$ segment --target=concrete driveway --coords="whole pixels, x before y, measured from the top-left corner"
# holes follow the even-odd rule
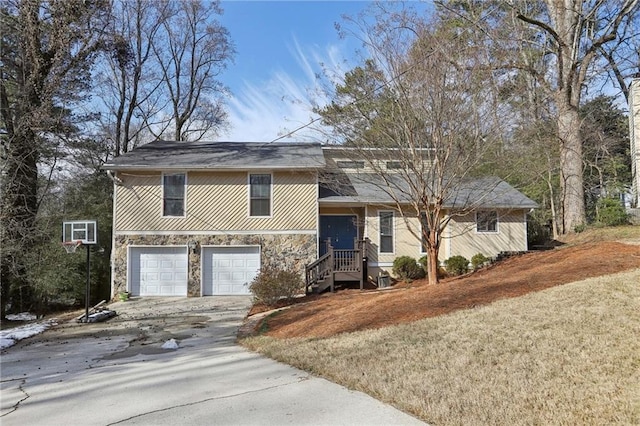
[[[196,298],[147,298],[114,303],[109,306],[119,314],[107,322],[95,324],[64,323],[38,336],[23,340],[2,352],[0,363],[2,384],[0,422],[3,426],[20,425],[130,424],[153,425],[241,425],[320,424],[324,425],[353,424],[425,424],[370,397],[248,351],[234,343],[237,331],[250,306],[251,298],[244,296]],[[178,343],[178,349],[163,349],[161,345],[172,338]]]

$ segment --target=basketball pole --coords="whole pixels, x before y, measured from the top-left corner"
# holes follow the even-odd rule
[[[89,323],[89,315],[90,293],[90,245],[85,245],[86,249],[86,286],[85,309],[85,323]]]

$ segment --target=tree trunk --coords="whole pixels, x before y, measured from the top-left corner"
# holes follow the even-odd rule
[[[9,145],[7,158],[5,163],[6,175],[3,180],[1,213],[2,221],[2,234],[0,263],[2,263],[2,313],[4,313],[5,305],[11,298],[11,287],[18,289],[22,297],[13,300],[15,309],[28,309],[32,303],[31,296],[31,289],[27,276],[27,263],[25,252],[31,249],[35,238],[35,222],[37,211],[37,161],[38,157],[37,150],[34,146],[35,134],[30,131],[15,133]]]
[[[552,236],[553,240],[557,240],[559,235],[558,230],[558,218],[555,200],[555,192],[553,187],[552,176],[552,172],[549,168],[547,183],[549,191],[550,197],[551,224]]]
[[[438,255],[439,247],[433,247],[430,243],[427,248],[428,256],[428,272],[427,270],[428,278],[428,285],[434,285],[439,283],[438,272]]]
[[[562,233],[574,232],[576,227],[586,224],[586,218],[584,197],[582,145],[580,134],[580,121],[577,109],[560,102],[558,104],[558,130],[560,142],[560,160],[563,216]]]

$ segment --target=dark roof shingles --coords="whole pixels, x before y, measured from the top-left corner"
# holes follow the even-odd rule
[[[323,167],[325,163],[320,144],[314,143],[277,143],[233,142],[191,142],[155,141],[137,148],[116,158],[104,165],[102,169],[219,169],[302,168],[314,168]]]

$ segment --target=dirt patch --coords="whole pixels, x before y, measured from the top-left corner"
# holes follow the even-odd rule
[[[344,290],[333,294],[325,294],[309,299],[302,298],[297,304],[275,316],[265,317],[266,325],[259,323],[257,327],[268,330],[266,334],[279,338],[302,337],[327,337],[341,333],[382,327],[437,316],[461,309],[466,309],[488,304],[496,300],[519,296],[532,292],[588,278],[616,273],[640,267],[640,246],[611,242],[589,243],[542,252],[530,253],[505,260],[491,267],[460,278],[446,280],[435,286],[428,286],[425,280],[416,281],[409,286],[381,291]]]

